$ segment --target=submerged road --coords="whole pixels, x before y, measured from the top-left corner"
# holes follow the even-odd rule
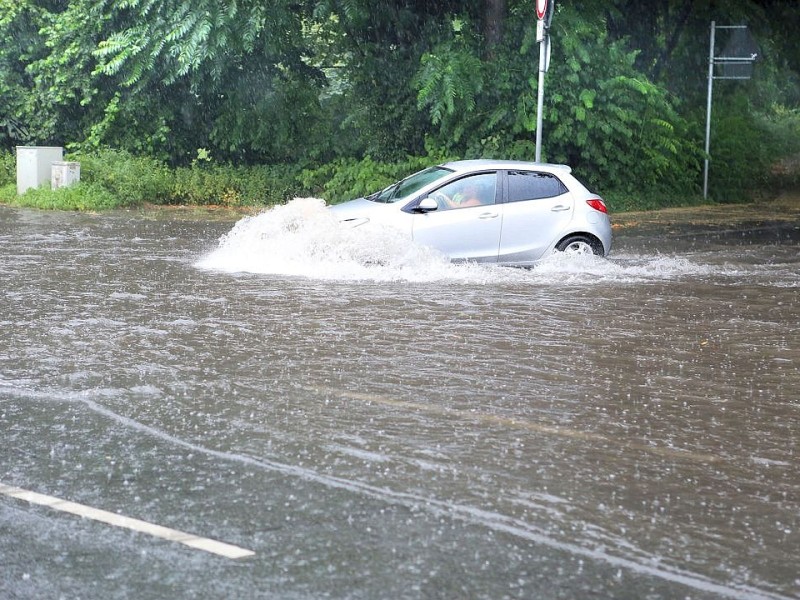
[[[239,224],[149,219],[135,214],[91,215],[0,209],[0,598],[38,598],[800,598],[800,470],[796,459],[800,437],[800,303],[800,224],[791,221],[712,226],[650,223],[618,229],[614,251],[608,260],[554,258],[529,271],[448,263],[417,248],[370,247],[309,222],[307,209],[278,224],[266,213]]]

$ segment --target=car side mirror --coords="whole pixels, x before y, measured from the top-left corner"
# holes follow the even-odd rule
[[[438,208],[438,203],[434,199],[430,197],[426,197],[419,202],[417,209],[420,212],[425,213],[437,210]]]

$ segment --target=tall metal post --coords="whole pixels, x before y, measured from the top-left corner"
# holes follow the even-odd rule
[[[713,79],[742,80],[750,79],[750,71],[746,68],[751,66],[758,57],[757,47],[743,48],[733,48],[735,55],[728,55],[727,51],[725,56],[715,56],[715,33],[717,29],[730,30],[747,30],[747,25],[717,26],[713,20],[711,23],[709,56],[706,130],[703,193],[704,200],[708,194],[708,180],[710,156],[710,140]],[[745,68],[745,72],[726,73],[725,69],[729,69],[733,67]],[[720,65],[724,68],[721,74],[715,76],[714,71],[715,65]],[[732,46],[729,40],[728,47]]]
[[[545,77],[547,45],[549,44],[549,37],[546,32],[546,30],[540,43],[539,70],[538,74],[537,105],[536,140],[535,151],[535,161],[540,163],[541,159],[542,132],[543,116],[544,81]],[[539,25],[543,25],[543,21],[539,21]]]
[[[714,75],[714,67],[715,61],[714,57],[715,35],[715,21],[711,21],[708,73],[707,115],[706,123],[705,144],[704,178],[703,189],[703,198],[707,199],[708,189],[709,156],[710,148],[710,137],[713,83]]]
[[[550,49],[549,42],[549,30],[554,10],[554,4],[555,0],[536,0],[536,12],[538,17],[536,34],[540,49],[537,94],[537,111],[536,134],[535,157],[535,162],[541,162],[544,84],[544,76],[549,67],[549,53]]]

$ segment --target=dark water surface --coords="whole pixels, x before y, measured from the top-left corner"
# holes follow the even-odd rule
[[[0,482],[250,549],[253,557],[226,558],[0,494],[0,598],[800,598],[800,303],[800,230],[795,225],[704,231],[621,233],[610,259],[551,259],[531,271],[448,263],[388,235],[338,230],[310,203],[294,203],[278,211],[232,224],[39,212],[0,207]]]

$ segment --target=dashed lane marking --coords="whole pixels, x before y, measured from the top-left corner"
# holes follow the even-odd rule
[[[50,496],[7,485],[0,483],[0,494],[50,508],[55,510],[72,514],[119,527],[147,534],[159,538],[183,544],[190,547],[233,559],[243,558],[254,555],[253,551],[233,545],[202,537],[110,512]]]

